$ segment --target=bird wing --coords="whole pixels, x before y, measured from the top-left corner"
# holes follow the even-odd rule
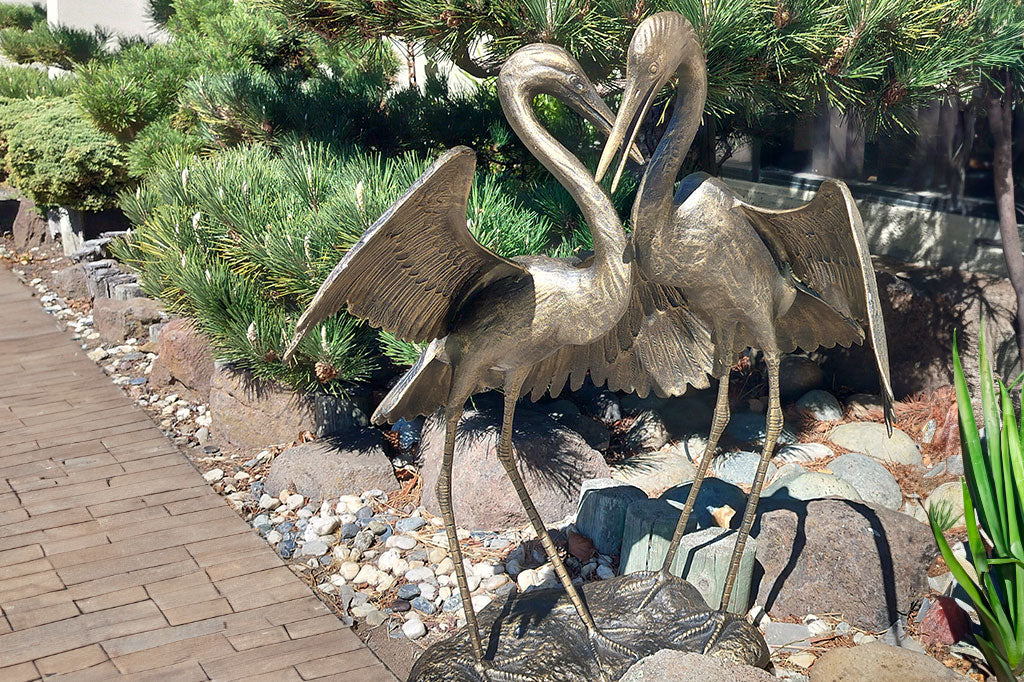
[[[572,390],[578,390],[589,373],[595,386],[607,383],[609,390],[632,392],[644,397],[653,391],[662,396],[681,395],[689,385],[700,388],[709,386],[708,376],[712,369],[713,347],[708,327],[692,313],[680,290],[648,282],[635,267],[633,289],[629,306],[617,324],[604,335],[589,344],[565,346],[532,367],[521,392],[530,393],[533,400],[538,400],[546,391],[556,398],[568,382]]]
[[[891,417],[893,395],[891,387],[887,346],[875,275],[872,267],[861,217],[847,185],[841,181],[825,180],[812,200],[804,206],[786,210],[768,210],[740,202],[739,206],[779,262],[789,267],[811,306],[823,303],[844,318],[855,321],[867,330],[878,369],[888,423]],[[840,331],[837,338],[815,338],[816,345],[830,346],[845,341]]]
[[[365,233],[328,276],[299,320],[292,348],[315,325],[347,305],[351,314],[408,341],[420,342],[446,336],[455,313],[466,299],[481,288],[504,277],[529,275],[525,268],[494,253],[479,243],[469,231],[466,218],[468,198],[475,171],[475,154],[470,148],[459,146],[448,151],[426,170],[417,180]]]

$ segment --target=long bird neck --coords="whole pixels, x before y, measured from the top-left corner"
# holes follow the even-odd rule
[[[632,213],[632,222],[636,231],[656,230],[668,220],[673,208],[673,198],[676,179],[699,127],[707,93],[706,65],[698,43],[694,39],[687,48],[683,58],[677,69],[678,84],[672,117],[649,163],[637,194]]]
[[[532,105],[534,92],[523,87],[510,91],[499,88],[500,99],[507,119],[521,141],[570,194],[581,211],[592,233],[595,257],[592,267],[598,275],[618,281],[629,282],[629,268],[624,259],[627,238],[616,210],[603,190],[593,179],[591,171],[548,132],[537,118]]]

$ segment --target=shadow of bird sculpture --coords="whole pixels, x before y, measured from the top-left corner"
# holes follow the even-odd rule
[[[476,165],[473,151],[459,146],[442,155],[370,228],[329,275],[298,322],[285,361],[314,326],[346,305],[352,314],[411,342],[431,341],[418,360],[388,394],[372,416],[375,423],[432,414],[442,407],[446,432],[437,492],[478,671],[482,677],[502,677],[499,667],[485,659],[456,532],[451,487],[456,432],[466,401],[475,391],[502,387],[505,408],[496,452],[559,579],[588,631],[593,654],[632,655],[630,648],[603,636],[576,590],[527,491],[512,452],[513,411],[519,396],[531,391],[535,399],[548,390],[555,394],[568,382],[578,386],[589,371],[626,390],[681,392],[687,383],[706,385],[711,356],[677,354],[674,349],[698,347],[711,336],[685,308],[679,294],[655,285],[634,286],[635,271],[628,255],[628,239],[608,195],[594,180],[589,170],[541,125],[533,109],[533,98],[542,93],[558,98],[606,134],[612,129],[613,116],[574,58],[559,47],[539,43],[521,48],[504,63],[498,78],[499,97],[506,118],[524,144],[574,197],[593,235],[594,255],[583,263],[534,255],[505,260],[475,241],[468,228],[465,212]],[[656,379],[645,368],[655,368]]]
[[[729,369],[748,346],[763,351],[769,377],[769,402],[763,447],[729,567],[721,607],[728,608],[741,557],[751,527],[770,458],[783,424],[779,392],[779,364],[783,353],[859,343],[869,336],[880,378],[887,427],[891,435],[892,403],[886,343],[875,278],[859,213],[844,182],[825,180],[811,202],[793,210],[766,210],[743,203],[723,182],[700,172],[689,175],[675,189],[675,181],[700,124],[707,93],[707,74],[704,56],[692,26],[681,14],[665,12],[648,17],[636,30],[628,50],[626,84],[620,108],[595,176],[599,182],[622,146],[631,147],[653,100],[674,74],[678,79],[674,112],[646,169],[632,210],[633,240],[639,270],[651,282],[680,288],[691,309],[711,330],[714,357],[713,374],[719,381],[718,395],[708,441],[660,573],[667,577],[719,439],[729,419],[728,385]],[[626,163],[624,154],[613,179],[613,192]]]

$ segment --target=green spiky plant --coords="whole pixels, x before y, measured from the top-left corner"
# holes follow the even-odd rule
[[[994,379],[982,326],[979,336],[979,357],[981,404],[985,433],[984,444],[977,426],[957,345],[954,339],[954,374],[959,416],[961,443],[965,464],[963,487],[964,511],[971,557],[977,580],[971,576],[954,555],[944,535],[940,515],[934,508],[929,515],[932,530],[942,555],[957,581],[969,596],[981,621],[983,635],[975,637],[980,648],[999,682],[1014,682],[1024,673],[1024,493],[1024,422],[1018,424],[1018,414],[1008,388],[1002,381]]]

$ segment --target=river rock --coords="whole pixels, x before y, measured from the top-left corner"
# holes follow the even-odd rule
[[[829,649],[819,658],[810,671],[810,682],[878,682],[892,680],[903,682],[965,682],[969,679],[948,668],[937,660],[925,654],[914,652],[904,648],[891,646],[880,642],[873,642],[854,647]]]
[[[526,407],[516,409],[513,436],[515,457],[526,486],[542,518],[554,521],[575,512],[583,481],[594,478],[608,478],[611,473],[601,454],[589,446],[579,434],[563,426],[546,415]],[[501,410],[497,400],[484,395],[475,397],[477,409],[466,410],[460,421],[453,466],[453,506],[459,526],[471,528],[510,528],[528,523],[528,519],[503,467],[497,460],[496,451]],[[423,506],[434,514],[440,514],[436,492],[444,441],[444,423],[438,414],[425,422],[420,448]]]
[[[840,421],[843,416],[843,411],[839,402],[831,393],[819,389],[815,389],[804,394],[796,402],[797,408],[819,421]]]
[[[873,422],[852,422],[839,425],[829,434],[829,439],[838,446],[854,452],[862,453],[880,461],[919,466],[922,462],[922,456],[913,440],[906,434],[898,429],[893,429],[892,439],[888,437],[885,424]]]
[[[699,680],[703,682],[777,682],[777,678],[761,669],[720,658],[669,649],[665,649],[642,659],[629,668],[619,682],[657,682],[671,680]]]
[[[735,485],[714,477],[708,477],[702,482],[687,528],[687,532],[700,529],[718,526],[713,513],[718,509],[729,506],[736,514],[737,524],[747,501],[747,496],[742,489]],[[682,510],[693,483],[687,483],[666,490],[659,498],[673,504],[677,509]]]
[[[741,443],[746,443],[758,445],[763,443],[766,433],[766,415],[754,412],[743,412],[732,415],[725,431],[728,436]],[[777,440],[777,446],[785,445],[798,442],[794,433],[788,425],[784,425]]]
[[[811,462],[828,457],[832,457],[834,453],[832,449],[822,443],[813,442],[809,443],[797,443],[785,445],[777,449],[774,457],[779,460],[785,463],[802,463]]]
[[[961,525],[965,525],[963,492],[962,483],[958,481],[943,483],[937,487],[929,494],[925,504],[925,508],[930,511],[933,504],[942,503],[946,503],[950,505],[954,519],[953,526]]]
[[[820,472],[807,472],[791,477],[780,477],[764,490],[764,496],[779,499],[808,500],[833,497],[837,497],[849,500],[860,500],[861,496],[851,484],[832,475]]]
[[[780,394],[783,399],[796,397],[806,393],[811,390],[820,387],[824,380],[824,376],[821,368],[816,362],[805,356],[799,355],[787,355],[782,358],[780,366]]]
[[[88,287],[88,277],[85,267],[81,264],[74,264],[59,271],[54,275],[53,288],[58,295],[68,300],[77,299],[91,299]]]
[[[368,429],[345,436],[319,439],[290,448],[275,457],[263,489],[271,495],[278,495],[281,490],[292,490],[312,500],[331,498],[372,489],[391,490],[397,487],[393,468],[383,448],[383,441],[379,431]]]
[[[865,630],[880,631],[886,629],[928,593],[927,571],[938,552],[930,528],[906,515],[878,505],[835,499],[822,499],[804,503],[788,501],[762,511],[754,530],[758,532],[757,558],[764,570],[755,600],[775,617],[804,616],[809,613],[838,613],[845,621]]]
[[[657,451],[638,453],[622,461],[612,465],[612,477],[621,482],[637,487],[649,495],[658,494],[668,488],[692,481],[697,471],[689,456],[693,453],[685,442],[668,445]],[[694,441],[700,441],[702,450],[704,441],[694,437]],[[703,452],[696,452],[695,456],[699,458]]]
[[[624,439],[624,447],[628,450],[637,452],[657,450],[664,446],[669,440],[668,431],[659,412],[652,410],[641,412],[626,433]]]
[[[901,488],[891,473],[876,460],[858,453],[847,453],[829,463],[829,470],[838,478],[852,485],[863,500],[883,505],[890,509],[897,510],[903,505],[903,496]]]
[[[760,460],[760,453],[742,451],[723,454],[712,461],[712,473],[719,478],[733,484],[744,486],[750,486],[754,479]],[[765,480],[770,480],[777,470],[776,464],[769,462]]]

